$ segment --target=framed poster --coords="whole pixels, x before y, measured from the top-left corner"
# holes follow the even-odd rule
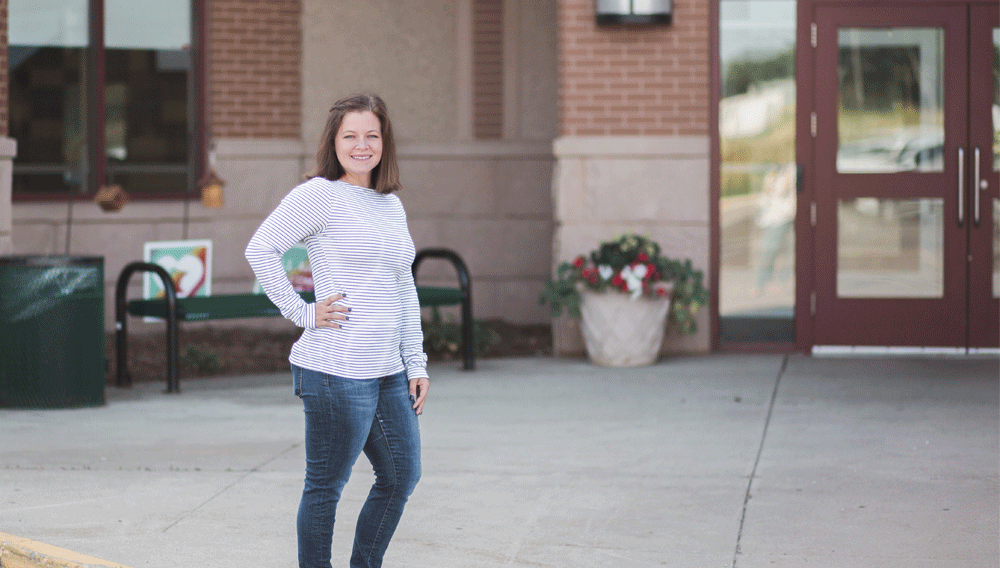
[[[159,264],[170,274],[176,288],[178,298],[198,297],[211,295],[212,265],[212,240],[184,240],[182,241],[168,241],[148,242],[144,244],[144,261]],[[143,298],[148,299],[161,298],[165,297],[165,291],[158,276],[148,272],[143,275]]]
[[[304,244],[299,243],[290,248],[282,257],[282,264],[289,279],[293,287],[296,292],[313,292],[314,288],[310,263],[307,250]],[[259,294],[264,293],[258,281],[255,280],[252,292]]]

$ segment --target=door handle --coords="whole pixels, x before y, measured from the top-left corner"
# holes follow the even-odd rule
[[[964,152],[964,147],[958,147],[958,196],[958,225],[961,227],[964,221]]]
[[[979,146],[974,149],[974,176],[973,191],[974,197],[973,210],[974,224],[978,227],[980,223],[980,193],[981,189],[985,189],[983,185],[987,183],[985,179],[981,180],[980,171],[980,158],[981,154]]]

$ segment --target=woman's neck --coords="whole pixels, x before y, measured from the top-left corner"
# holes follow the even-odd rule
[[[361,177],[357,177],[349,173],[345,173],[340,179],[340,181],[353,185],[366,188],[371,188],[371,175]]]

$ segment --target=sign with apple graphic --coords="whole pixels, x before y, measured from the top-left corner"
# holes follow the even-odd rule
[[[212,240],[184,240],[182,241],[169,241],[147,242],[144,246],[144,261],[161,265],[170,274],[179,298],[199,297],[211,295],[212,263]],[[166,297],[160,278],[151,273],[145,273],[143,280],[143,298],[153,299]]]

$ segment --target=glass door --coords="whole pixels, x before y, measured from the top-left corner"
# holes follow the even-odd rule
[[[969,244],[970,228],[968,186],[971,110],[969,95],[969,10],[966,6],[945,7],[913,5],[900,10],[849,6],[816,7],[814,151],[815,179],[815,308],[813,344],[820,345],[967,347],[969,325]]]

